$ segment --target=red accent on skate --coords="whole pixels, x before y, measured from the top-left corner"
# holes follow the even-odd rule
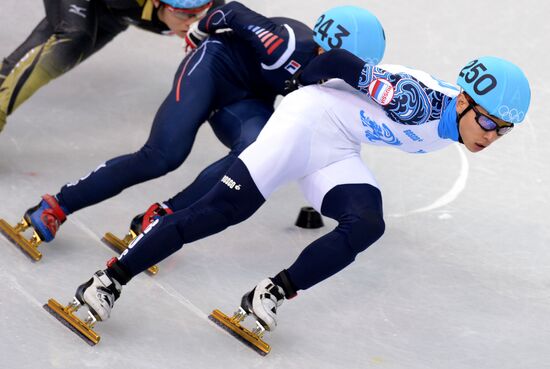
[[[47,209],[41,214],[40,218],[41,222],[46,226],[52,235],[52,237],[55,237],[56,233],[60,226],[60,223],[56,217],[52,209]]]
[[[112,257],[112,258],[108,260],[106,264],[107,268],[111,268],[118,260],[118,258],[116,257]]]
[[[170,208],[165,205],[163,206],[158,203],[155,203],[148,208],[143,217],[142,224],[142,230],[144,230],[156,219],[163,216],[173,214],[173,212]]]
[[[66,220],[66,216],[64,212],[53,195],[46,194],[42,196],[42,198],[50,207],[52,217],[53,215],[59,222],[59,224],[61,224]]]

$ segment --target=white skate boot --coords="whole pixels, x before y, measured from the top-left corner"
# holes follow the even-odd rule
[[[262,355],[267,355],[271,350],[270,345],[263,340],[264,333],[274,331],[277,325],[277,310],[282,304],[285,299],[291,299],[297,295],[296,289],[289,278],[286,270],[283,270],[272,279],[268,278],[263,280],[251,291],[247,293],[242,297],[241,304],[232,316],[228,316],[218,309],[214,309],[209,318],[226,331]],[[248,328],[244,326],[245,320],[249,316],[254,318],[255,322],[255,328]]]
[[[254,289],[243,296],[241,303],[241,307],[249,314],[253,314],[266,331],[274,331],[277,325],[276,317],[277,309],[283,303],[285,296],[283,289],[272,282],[271,279],[268,278],[261,281]]]
[[[95,318],[99,321],[104,321],[108,319],[115,301],[120,295],[122,287],[119,282],[114,279],[111,279],[107,274],[100,270],[95,273],[89,281],[79,286],[76,292],[75,297],[80,303],[87,306]]]
[[[114,302],[119,297],[122,288],[119,282],[111,278],[103,271],[97,271],[89,281],[79,286],[72,301],[64,306],[51,297],[43,307],[64,325],[91,345],[99,343],[100,337],[94,330],[94,326],[97,321],[103,321],[109,318]],[[81,318],[76,315],[77,311],[85,305],[88,309],[86,318]]]

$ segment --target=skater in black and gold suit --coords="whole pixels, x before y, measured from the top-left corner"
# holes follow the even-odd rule
[[[103,47],[117,35],[131,25],[160,34],[175,34],[181,37],[185,36],[190,25],[205,14],[211,7],[225,4],[224,0],[62,0],[44,0],[46,16],[36,27],[25,41],[0,63],[0,132],[4,127],[8,116],[39,89],[53,79],[65,73]]]

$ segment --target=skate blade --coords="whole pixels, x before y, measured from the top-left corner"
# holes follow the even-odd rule
[[[21,233],[25,231],[30,226],[23,218],[14,228],[4,220],[0,218],[0,232],[11,242],[17,246],[23,251],[32,259],[35,261],[39,261],[42,257],[42,255],[38,250],[38,245],[43,242],[35,231],[30,239],[26,239]]]
[[[102,239],[102,241],[114,251],[120,255],[127,249],[129,245],[136,237],[134,233],[130,231],[123,239],[121,239],[109,232],[106,233]],[[147,269],[147,272],[152,275],[156,275],[160,269],[155,265]]]
[[[47,304],[43,305],[43,308],[56,318],[59,321],[85,341],[91,346],[96,345],[100,340],[100,336],[88,325],[79,318],[73,314],[73,310],[62,305],[52,298],[48,300]]]
[[[242,326],[235,320],[229,317],[219,310],[215,309],[209,317],[209,319],[246,345],[250,347],[263,356],[267,355],[271,351],[271,347],[258,336]]]

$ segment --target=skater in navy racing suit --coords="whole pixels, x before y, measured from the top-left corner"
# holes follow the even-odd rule
[[[52,241],[58,229],[69,214],[114,196],[130,186],[161,176],[179,167],[187,159],[199,126],[208,119],[214,131],[223,143],[231,149],[228,155],[207,167],[189,187],[171,199],[159,204],[153,204],[143,217],[143,229],[156,217],[188,207],[205,194],[218,182],[244,149],[253,142],[273,112],[273,105],[276,95],[285,93],[285,82],[318,55],[320,47],[330,50],[331,46],[349,47],[370,60],[380,60],[384,52],[385,42],[383,30],[376,17],[361,8],[353,8],[354,13],[342,20],[342,24],[334,24],[335,33],[331,34],[324,28],[316,34],[304,24],[288,18],[266,18],[235,1],[215,10],[201,21],[191,37],[199,46],[183,60],[175,76],[172,89],[155,116],[150,135],[144,146],[138,151],[109,160],[81,179],[63,186],[56,196],[45,195],[40,203],[25,214],[43,241]],[[357,46],[355,42],[347,41],[356,34],[372,39],[369,44]],[[336,28],[350,22],[347,38]],[[233,31],[216,34],[216,30],[229,28]],[[205,39],[207,32],[215,33]]]

